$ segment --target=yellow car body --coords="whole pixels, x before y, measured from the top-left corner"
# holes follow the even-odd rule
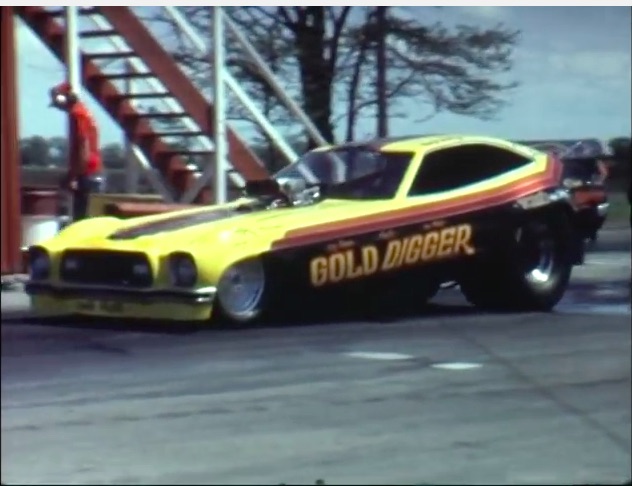
[[[248,284],[249,272],[271,272],[277,286],[286,286],[289,293],[296,287],[316,290],[390,274],[396,269],[419,268],[437,261],[474,257],[479,251],[475,242],[477,227],[468,215],[488,209],[523,202],[559,185],[559,165],[544,153],[531,148],[495,138],[459,136],[428,136],[373,143],[370,149],[380,154],[411,154],[393,198],[356,200],[324,197],[315,204],[240,210],[258,198],[249,196],[223,205],[202,207],[125,220],[109,217],[96,217],[70,225],[53,238],[31,248],[31,277],[27,285],[34,311],[49,315],[74,315],[186,321],[206,321],[215,313],[219,288],[237,295]],[[428,154],[468,144],[498,148],[529,160],[521,167],[454,190],[410,197],[410,189]],[[324,153],[347,145],[316,149]],[[277,277],[289,268],[292,278]],[[187,285],[174,284],[178,278]]]

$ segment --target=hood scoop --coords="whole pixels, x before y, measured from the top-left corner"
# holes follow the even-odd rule
[[[118,230],[107,237],[111,240],[129,240],[147,236],[152,236],[161,233],[181,230],[204,224],[226,219],[243,214],[243,211],[239,211],[232,209],[214,209],[206,211],[190,214],[182,215],[141,224]]]

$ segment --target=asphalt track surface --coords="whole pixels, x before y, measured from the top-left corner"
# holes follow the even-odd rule
[[[553,314],[492,315],[472,311],[455,291],[446,291],[426,315],[379,322],[320,323],[241,330],[218,329],[204,331],[124,330],[123,326],[102,326],[18,321],[5,316],[3,295],[2,350],[2,482],[11,484],[312,484],[321,477],[328,484],[550,484],[621,483],[631,477],[631,333],[629,303],[630,249],[603,248],[604,243],[574,275],[572,288]]]

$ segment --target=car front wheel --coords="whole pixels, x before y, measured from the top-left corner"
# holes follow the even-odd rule
[[[266,281],[263,263],[258,259],[249,259],[235,264],[228,268],[222,276],[217,289],[217,302],[221,316],[238,323],[249,323],[257,320],[263,314],[266,291]]]

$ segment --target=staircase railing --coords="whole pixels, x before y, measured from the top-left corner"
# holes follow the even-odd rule
[[[183,88],[184,83],[193,84],[182,68],[165,64],[162,59],[167,53],[162,42],[130,7],[81,7],[81,19],[87,19],[97,30],[82,32],[79,37],[82,42],[81,56],[84,80],[92,93],[103,93],[100,100],[112,116],[116,118],[132,140],[131,152],[152,186],[162,197],[171,202],[177,199],[186,203],[194,201],[202,189],[207,186],[213,171],[216,147],[212,122],[213,114],[207,107],[213,107],[207,91],[197,87],[194,93]],[[275,75],[235,23],[226,15],[222,15],[226,33],[243,51],[248,61],[253,64],[283,105],[302,125],[312,140],[318,145],[325,145],[326,141],[299,105],[288,94]],[[285,161],[292,162],[298,157],[296,153],[226,67],[222,65],[220,79],[271,142]],[[229,163],[235,170],[230,170],[227,175],[235,186],[243,186],[245,178],[257,178],[266,173],[254,153],[229,128],[228,133],[230,149]],[[163,181],[155,167],[161,167],[169,173],[172,161],[180,160],[181,155],[197,160],[204,169],[202,174],[179,195]],[[182,35],[188,39],[202,56],[211,56],[212,49],[176,7],[158,7],[164,10]],[[187,147],[197,144],[199,150],[174,150],[162,147],[158,153],[149,142],[149,136],[172,140],[176,136],[186,137]],[[115,62],[124,61],[129,73],[102,72],[111,60]],[[151,124],[160,121],[179,120],[180,130],[160,130]],[[120,80],[127,80],[129,84],[142,83],[149,88],[146,93],[136,89],[124,91],[119,88]],[[109,48],[100,52],[85,52],[85,44],[96,38],[102,48],[105,43]],[[61,36],[56,29],[56,38],[51,45],[59,57]],[[31,27],[45,29],[40,34],[46,37],[47,28],[36,19],[32,19]],[[40,7],[16,7],[28,16],[28,12],[45,11]],[[58,7],[56,13],[48,9],[48,13],[58,17],[64,14]],[[314,181],[314,176],[305,170],[305,177]],[[89,64],[92,75],[86,78],[86,68]],[[150,105],[150,113],[141,109]],[[101,88],[106,85],[111,86],[107,91]],[[65,26],[56,19],[56,25]],[[198,157],[207,157],[201,162]]]
[[[223,20],[233,34],[274,91],[285,105],[299,120],[313,139],[320,145],[326,144],[325,140],[306,114],[294,100],[288,96],[274,74],[234,23],[224,14]],[[281,135],[268,120],[228,70],[222,69],[222,76],[225,83],[250,114],[258,125],[265,133],[274,145],[285,158],[288,163],[293,162],[298,156]],[[176,7],[164,6],[165,10],[174,23],[191,42],[200,54],[209,56],[209,49],[206,43]],[[207,184],[212,172],[211,168],[207,166],[202,174],[182,197],[182,201],[186,203],[191,201],[195,198],[198,191]],[[308,169],[300,167],[304,175],[310,182],[316,182],[316,178]]]

